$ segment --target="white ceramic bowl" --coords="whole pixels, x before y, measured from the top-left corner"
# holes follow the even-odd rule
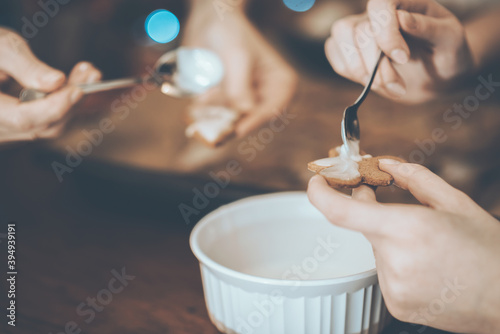
[[[331,224],[309,202],[304,192],[286,192],[247,198],[219,208],[202,219],[193,230],[190,239],[191,248],[200,263],[205,298],[209,315],[212,321],[220,331],[230,334],[337,334],[380,333],[386,318],[386,311],[378,284],[372,247],[362,234],[339,228]]]

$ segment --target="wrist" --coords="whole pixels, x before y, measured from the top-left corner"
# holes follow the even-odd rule
[[[190,0],[190,15],[219,16],[219,18],[223,18],[224,15],[228,13],[244,13],[245,8],[248,0],[214,0],[216,1],[209,0]]]

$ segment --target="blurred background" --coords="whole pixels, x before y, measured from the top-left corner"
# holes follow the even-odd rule
[[[185,136],[185,111],[190,101],[171,98],[153,90],[122,119],[111,113],[112,104],[124,91],[101,93],[88,97],[75,108],[75,117],[62,137],[55,140],[4,145],[0,149],[0,205],[2,222],[19,221],[20,262],[25,268],[20,287],[21,309],[19,333],[58,332],[68,320],[75,318],[75,306],[103,284],[111,269],[125,264],[138,278],[124,294],[90,324],[80,324],[88,333],[216,333],[207,318],[195,260],[190,253],[187,240],[190,229],[207,213],[224,203],[250,195],[276,191],[304,190],[311,175],[307,170],[307,162],[326,156],[329,149],[340,144],[340,122],[343,110],[357,98],[363,88],[336,75],[325,58],[323,44],[335,19],[364,11],[366,1],[318,0],[308,12],[292,12],[281,1],[251,0],[248,15],[266,37],[296,69],[300,79],[298,91],[288,110],[295,116],[282,132],[263,142],[252,159],[240,152],[250,144],[250,137],[231,141],[215,150]],[[452,95],[424,105],[405,106],[371,93],[359,112],[362,135],[361,148],[373,155],[395,155],[424,164],[454,186],[464,191],[488,211],[500,215],[500,94],[494,94],[456,130],[443,123],[443,113],[474,91],[477,80],[472,78]],[[88,60],[102,70],[105,79],[141,75],[164,53],[181,45],[188,7],[184,1],[150,0],[72,0],[28,41],[37,56],[52,66],[68,72],[77,61]],[[110,117],[116,126],[60,183],[53,170],[53,162],[64,163],[66,156],[86,139],[84,132],[97,128],[104,117]],[[237,160],[242,169],[221,192],[187,221],[178,209],[181,203],[192,205],[195,192],[212,180],[211,175],[224,171],[230,160]],[[148,14],[159,8],[168,9],[180,19],[180,35],[169,44],[157,44],[144,32],[144,22]],[[41,10],[38,1],[20,0],[11,2],[11,9],[0,14],[14,29],[22,29],[22,17],[30,18]],[[442,1],[462,19],[467,20],[489,9],[495,1]],[[416,203],[410,195],[393,186],[378,190],[380,201],[387,202]],[[424,148],[417,142],[427,142],[434,128],[443,128],[449,139]],[[482,72],[499,77],[500,67],[495,63]],[[14,94],[20,89],[12,82],[3,87]],[[418,327],[407,327],[407,333],[417,333]]]

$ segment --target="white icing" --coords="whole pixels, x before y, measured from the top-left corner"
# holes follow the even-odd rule
[[[199,94],[203,93],[212,87],[220,83],[224,74],[224,67],[219,57],[213,52],[205,49],[180,47],[176,52],[177,54],[177,58],[176,62],[177,68],[173,78],[175,85],[180,89],[188,93],[195,94]]]
[[[349,146],[344,144],[336,148],[338,156],[334,157],[321,159],[314,161],[314,164],[323,167],[328,167],[318,173],[329,178],[334,178],[347,181],[360,177],[358,162],[365,158],[372,157],[368,155],[361,156],[359,150],[359,141],[354,142],[349,142]]]
[[[332,157],[328,158],[325,158],[317,160],[313,162],[314,164],[323,167],[329,167],[335,164],[337,160],[336,157]]]
[[[238,112],[222,106],[208,106],[206,107],[190,109],[190,117],[194,122],[188,126],[186,130],[186,136],[191,137],[197,133],[207,141],[211,143],[216,143],[224,135],[233,131],[235,122],[238,120],[239,116]]]
[[[329,178],[333,178],[347,181],[355,179],[361,177],[358,168],[358,163],[352,160],[339,160],[339,162],[332,166],[324,169],[319,172],[322,176],[324,176]]]

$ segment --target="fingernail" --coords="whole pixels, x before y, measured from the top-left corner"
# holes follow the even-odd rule
[[[390,159],[380,159],[379,162],[381,164],[392,165],[396,165],[401,164],[401,162],[396,160]]]
[[[83,72],[87,71],[90,67],[90,64],[88,62],[84,62],[80,64],[78,70],[79,68],[79,71]]]
[[[98,81],[99,77],[99,73],[92,73],[92,75],[91,73],[87,79],[87,83],[93,83],[97,81]]]
[[[79,88],[75,88],[75,89],[71,95],[70,99],[73,104],[79,101],[83,94],[83,91]]]
[[[387,85],[387,89],[397,96],[402,96],[406,94],[406,90],[401,84],[397,83],[388,83]]]
[[[409,58],[408,54],[403,50],[401,49],[396,49],[392,51],[390,55],[391,57],[391,59],[400,64],[405,64],[408,62]]]
[[[46,75],[43,78],[43,82],[47,83],[48,84],[54,84],[63,80],[64,80],[64,74],[60,72],[53,72],[53,73]]]

